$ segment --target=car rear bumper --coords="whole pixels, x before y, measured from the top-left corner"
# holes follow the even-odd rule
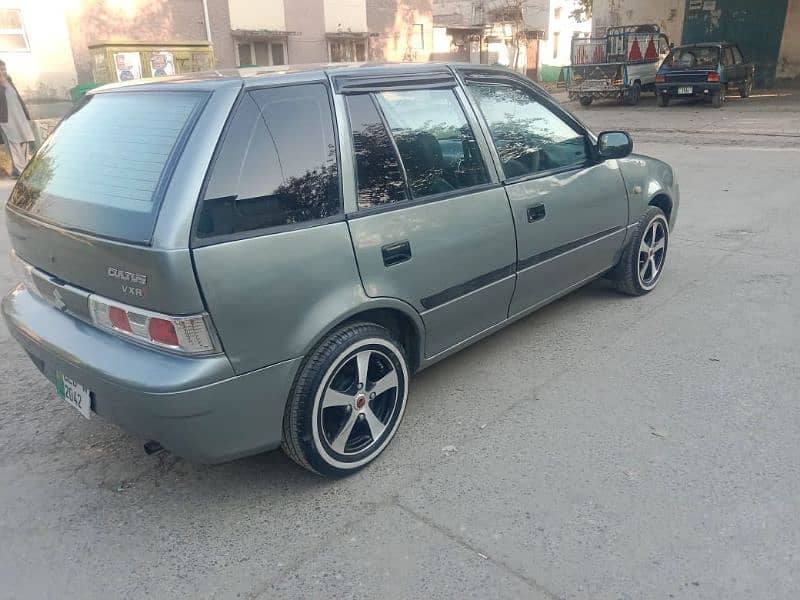
[[[143,438],[155,440],[175,454],[197,462],[216,463],[275,448],[280,444],[284,406],[300,359],[293,359],[237,376],[225,355],[198,358],[173,355],[142,347],[116,337],[60,311],[21,287],[14,290],[3,299],[2,312],[10,331],[27,352],[36,366],[51,382],[55,382],[57,371],[73,379],[92,391],[92,409],[97,415]]]
[[[691,97],[706,96],[718,92],[724,85],[720,83],[698,82],[676,83],[662,83],[656,84],[657,93],[667,95],[673,97]],[[692,87],[692,94],[679,94],[678,91],[682,87]]]

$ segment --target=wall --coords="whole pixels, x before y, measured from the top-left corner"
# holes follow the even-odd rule
[[[570,64],[571,40],[575,33],[590,34],[592,27],[592,20],[590,19],[579,22],[570,16],[571,12],[579,8],[578,0],[552,0],[550,10],[550,20],[547,39],[542,41],[539,50],[539,59],[540,63],[539,74],[540,79],[546,81],[557,81],[562,66]],[[555,52],[556,36],[558,40],[557,52]],[[558,9],[560,9],[559,18],[555,18]]]
[[[18,8],[22,10],[23,23],[28,39],[29,51],[15,52],[0,52],[0,59],[6,62],[7,67],[22,97],[30,103],[40,100],[69,99],[69,90],[78,81],[71,54],[69,37],[65,19],[64,8],[47,0],[19,0],[15,1],[0,1],[0,8]]]
[[[370,61],[428,61],[433,51],[433,22],[431,2],[427,0],[366,0],[368,30],[374,35],[370,38]],[[415,24],[422,24],[422,39],[415,35]]]
[[[780,47],[776,73],[776,77],[780,80],[792,79],[800,80],[800,0],[789,0],[786,18],[783,30],[783,35]]]
[[[751,0],[717,0],[703,4],[701,8],[687,10],[683,33],[683,42],[716,41],[723,40],[735,42],[739,45],[746,59],[755,64],[755,82],[758,87],[768,87],[774,83],[779,54],[787,12],[788,0],[759,0],[755,3]]]
[[[601,33],[607,26],[639,24],[658,24],[669,38],[670,42],[680,43],[682,37],[686,0],[594,0],[592,19],[594,32]]]
[[[288,60],[292,64],[328,62],[328,54],[324,15],[324,0],[285,0],[284,6],[286,29],[301,34],[288,37]]]
[[[262,0],[258,1],[248,0],[229,0],[230,19],[231,29],[256,30],[260,29],[276,31],[286,31],[286,24],[283,0]]]
[[[325,31],[329,33],[350,31],[362,33],[367,31],[367,21],[366,0],[324,0]]]
[[[507,4],[507,0],[432,0],[432,7],[434,18],[437,25],[470,25],[487,23],[491,21],[490,16],[492,10]],[[524,0],[523,9],[523,15],[527,27],[534,30],[547,31],[549,19],[550,0]]]
[[[116,40],[167,42],[172,41],[206,41],[206,33],[201,0],[71,0],[68,4],[67,16],[76,71],[81,82],[92,81],[88,46],[98,42]],[[212,25],[212,39],[218,66],[233,66],[234,59],[227,0],[208,0],[210,21]]]

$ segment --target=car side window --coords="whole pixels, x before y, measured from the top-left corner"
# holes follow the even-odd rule
[[[483,83],[469,82],[468,86],[487,122],[507,179],[526,176],[549,170],[580,166],[588,161],[589,155],[585,136],[554,113],[539,101],[534,94],[524,88],[508,84]]]
[[[371,95],[361,94],[346,97],[346,101],[352,134],[357,175],[358,193],[358,209],[364,209],[394,203],[408,199],[405,181],[396,151]]]
[[[731,47],[724,47],[724,65],[729,66],[734,65],[734,57],[733,52]]]
[[[405,170],[409,189],[414,198],[418,198],[488,183],[489,179],[474,134],[452,89],[420,89],[416,90],[388,91],[376,93],[375,97],[384,115],[396,144]]]
[[[744,61],[742,55],[738,47],[737,46],[733,46],[732,48],[735,61],[737,64],[745,62]]]
[[[212,169],[206,188],[198,221],[197,236],[201,238],[234,234],[273,227],[296,225],[333,216],[340,212],[339,176],[332,115],[326,88],[321,84],[298,85],[257,90],[245,95],[236,110]]]

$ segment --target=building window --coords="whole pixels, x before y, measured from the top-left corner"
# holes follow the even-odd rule
[[[414,49],[424,49],[424,24],[414,24],[413,26],[411,42],[411,47]]]
[[[557,59],[558,58],[559,48],[559,42],[560,32],[554,32],[553,35],[553,59]]]
[[[332,62],[366,62],[366,41],[361,39],[337,39],[339,40],[329,42],[329,60]]]
[[[561,18],[561,11],[562,11],[561,7],[556,7],[554,10],[554,19],[556,20],[560,20]]]
[[[23,23],[21,9],[0,9],[0,51],[8,52],[19,51],[29,51],[29,46]]]
[[[258,66],[269,66],[282,65],[286,64],[286,53],[285,42],[281,41],[244,41],[237,43],[238,61],[239,67]]]

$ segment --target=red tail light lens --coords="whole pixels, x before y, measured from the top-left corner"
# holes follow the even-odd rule
[[[656,83],[664,83],[665,81],[665,76],[661,74],[657,74],[655,79]]]
[[[720,77],[719,73],[709,73],[707,77],[707,81],[710,82],[720,82]]]
[[[180,343],[173,323],[166,319],[154,318],[149,319],[149,333],[152,340],[165,345],[179,347]]]
[[[111,324],[114,328],[124,332],[131,333],[132,331],[130,321],[126,311],[116,306],[108,306],[108,316]]]
[[[91,294],[88,300],[93,323],[99,327],[147,345],[181,353],[197,355],[219,353],[220,348],[207,316],[203,314],[184,316],[169,316],[126,305]]]

